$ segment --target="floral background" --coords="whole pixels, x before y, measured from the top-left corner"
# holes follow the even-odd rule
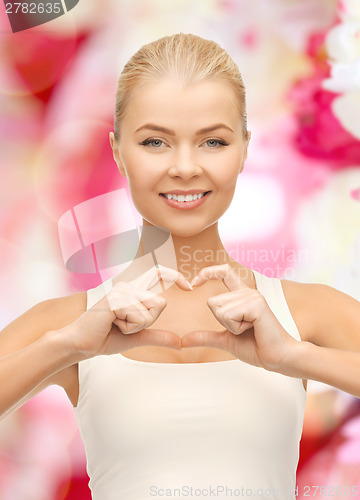
[[[172,0],[83,0],[67,14],[44,25],[13,34],[2,2],[0,6],[0,257],[0,328],[40,301],[88,289],[102,282],[101,272],[77,273],[66,267],[61,217],[80,203],[92,213],[93,201],[102,195],[110,196],[129,191],[112,158],[108,135],[113,125],[114,97],[118,75],[128,58],[143,44],[174,32],[190,32],[216,41],[228,51],[241,70],[247,90],[248,127],[252,134],[248,158],[231,206],[219,223],[220,234],[231,257],[268,276],[298,281],[328,284],[360,300],[360,2],[356,0]],[[0,500],[90,500],[85,467],[85,453],[70,403],[61,387],[51,386],[0,422]],[[306,484],[338,489],[337,497],[346,494],[345,486],[360,488],[360,400],[328,386],[310,380],[298,471],[299,498],[303,498]],[[324,496],[324,490],[309,490],[313,497]],[[141,219],[135,214],[134,225]]]

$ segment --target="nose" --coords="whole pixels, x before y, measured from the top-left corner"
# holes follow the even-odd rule
[[[190,179],[191,177],[201,175],[202,171],[202,167],[196,163],[194,156],[190,150],[185,148],[181,149],[179,149],[173,158],[173,162],[168,172],[170,176],[175,177],[179,176],[184,179]]]

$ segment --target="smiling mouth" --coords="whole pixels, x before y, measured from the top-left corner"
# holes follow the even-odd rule
[[[210,190],[208,191],[203,192],[205,193],[200,193],[202,194],[201,198],[205,196],[212,191]],[[167,198],[167,196],[163,193],[159,193],[159,195],[164,197]],[[186,197],[186,195],[181,195],[184,196]],[[178,194],[177,196],[179,196]]]

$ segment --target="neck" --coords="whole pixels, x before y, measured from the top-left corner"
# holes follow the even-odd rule
[[[183,274],[185,278],[189,281],[198,274],[201,269],[209,266],[236,263],[227,253],[223,245],[218,232],[218,224],[217,222],[205,229],[199,233],[186,237],[167,233],[164,229],[159,231],[157,228],[143,219],[143,225],[141,239],[135,259],[150,253],[156,258],[150,265],[159,264],[167,267],[174,268]],[[167,235],[169,244],[164,252],[163,250],[156,252],[157,244],[157,239],[161,245],[161,241],[160,234],[163,240]],[[155,249],[155,253],[150,251]],[[150,227],[150,231],[146,228]],[[136,267],[136,260],[134,263]]]

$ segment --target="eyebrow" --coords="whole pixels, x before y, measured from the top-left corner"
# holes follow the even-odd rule
[[[149,129],[166,133],[167,134],[173,136],[175,136],[175,132],[172,130],[164,127],[149,123],[142,126],[135,131],[135,133],[140,131],[144,129]],[[233,130],[228,126],[224,124],[220,123],[198,130],[195,135],[198,135],[216,130],[216,129],[223,128],[233,132]]]

